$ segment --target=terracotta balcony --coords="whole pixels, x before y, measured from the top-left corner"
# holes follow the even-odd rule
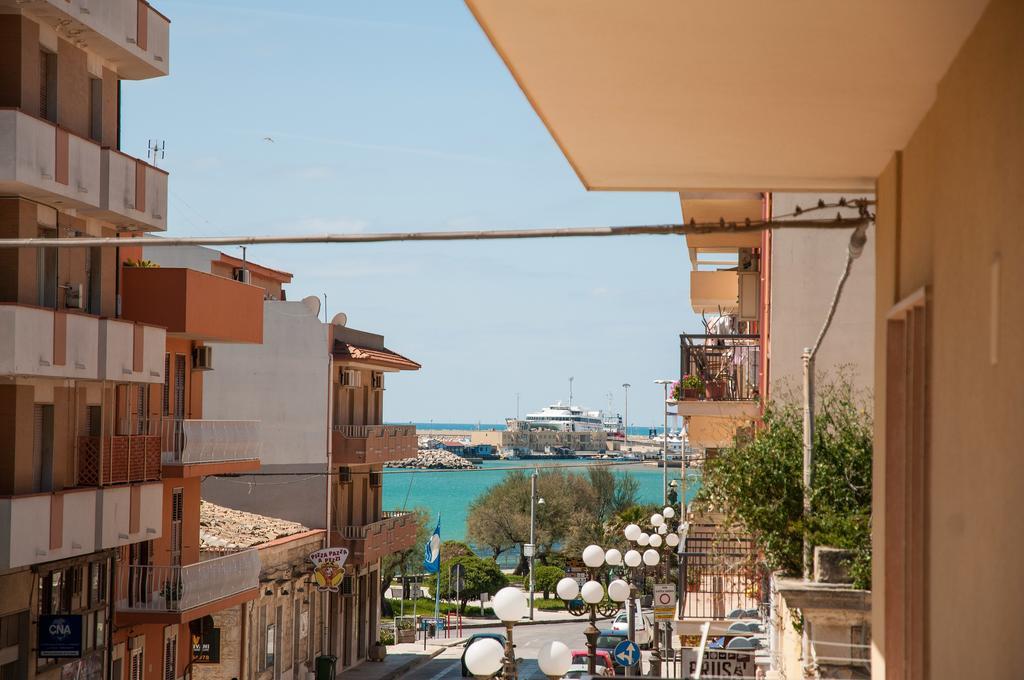
[[[172,477],[202,476],[219,473],[253,471],[260,467],[259,458],[262,446],[261,423],[255,420],[214,420],[166,419],[161,423],[160,436],[160,446],[165,475]]]
[[[100,550],[118,547],[160,537],[162,523],[163,485],[159,482],[98,488],[74,488],[61,491],[0,498],[0,570],[9,569],[85,555]]]
[[[130,482],[155,481],[161,479],[161,455],[160,438],[155,427],[156,423],[142,421],[121,423],[116,432],[103,436],[82,436],[78,438],[78,484],[85,486],[103,486]]]
[[[263,289],[231,279],[195,270],[180,268],[142,268],[124,267],[123,272],[122,316],[127,319],[163,326],[172,335],[193,339],[222,342],[261,343],[263,338]]]
[[[167,75],[169,71],[169,20],[146,2],[139,0],[77,0],[72,3],[65,0],[37,0],[33,3],[22,0],[0,0],[0,9],[23,12],[46,26],[60,26],[61,32],[88,43],[89,50],[116,64],[119,77],[126,79],[143,79]]]
[[[386,512],[380,521],[360,526],[343,526],[333,533],[335,545],[349,548],[350,552],[347,563],[359,566],[371,565],[384,556],[410,548],[416,541],[417,527],[414,512]]]
[[[687,375],[696,375],[703,381],[706,388],[675,402],[680,416],[708,416],[738,418],[756,418],[760,412],[759,387],[760,365],[760,335],[722,335],[680,334],[680,381]]]
[[[184,566],[156,565],[127,565],[119,570],[115,603],[117,625],[129,625],[141,623],[183,623],[200,617],[257,598],[261,563],[256,548],[242,551]]]
[[[385,425],[351,426],[334,426],[332,433],[332,461],[333,465],[381,464],[416,456],[418,445],[415,425]]]

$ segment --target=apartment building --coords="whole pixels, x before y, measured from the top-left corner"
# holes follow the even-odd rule
[[[1016,417],[1024,400],[1024,357],[1017,350],[1024,312],[1013,293],[1024,285],[1024,230],[1019,229],[1020,179],[1024,174],[1024,133],[1020,118],[1024,54],[1018,47],[1024,7],[1013,0],[920,3],[866,2],[824,5],[811,1],[746,6],[670,1],[651,3],[641,15],[617,2],[558,3],[467,0],[467,4],[588,190],[872,193],[876,196],[873,349],[874,447],[872,630],[872,678],[1003,677],[1019,673],[1019,660],[1005,651],[1024,635],[1024,622],[1007,603],[1024,601],[1021,582],[1010,567],[1023,556],[1018,524],[1007,511],[1021,494],[1024,466],[1017,451],[1024,434],[1024,420]]]
[[[164,382],[165,329],[136,320],[119,318],[119,248],[51,248],[0,251],[0,628],[0,678],[105,678],[111,669],[112,603],[119,557],[165,535],[159,437],[134,428],[129,415],[136,402]],[[7,237],[63,239],[76,236],[113,236],[166,229],[167,173],[120,151],[120,95],[122,82],[167,75],[169,21],[144,1],[33,2],[0,1],[0,234]]]

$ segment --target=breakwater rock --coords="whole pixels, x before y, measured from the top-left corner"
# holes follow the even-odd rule
[[[441,469],[471,469],[476,467],[472,462],[442,449],[419,450],[417,457],[403,459],[388,463],[387,467],[398,468]]]

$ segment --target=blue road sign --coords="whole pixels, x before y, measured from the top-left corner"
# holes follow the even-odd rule
[[[633,666],[639,663],[641,658],[641,653],[639,647],[635,642],[628,640],[624,640],[615,647],[613,656],[616,663],[621,666],[628,667]]]

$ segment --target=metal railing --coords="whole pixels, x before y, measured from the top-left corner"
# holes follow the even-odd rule
[[[257,549],[248,549],[242,551],[184,566],[129,565],[119,573],[116,607],[122,611],[168,612],[182,612],[258,587],[261,566]]]
[[[189,464],[241,460],[258,459],[262,445],[260,420],[200,420],[168,419],[161,423],[161,445],[163,464]]]
[[[411,518],[414,513],[407,511],[383,511],[381,520],[372,523],[361,525],[343,526],[338,528],[339,537],[349,540],[363,540],[375,534],[388,530],[393,529],[397,526],[404,525],[406,518]]]
[[[413,425],[336,425],[331,429],[345,437],[352,438],[385,437],[416,436],[416,427]]]
[[[737,611],[759,610],[762,604],[767,601],[768,587],[768,573],[757,559],[758,552],[753,540],[750,536],[704,533],[698,533],[687,536],[681,569],[685,579],[685,599],[680,610],[682,619],[724,620]]]
[[[704,393],[697,395],[697,399],[718,400],[756,400],[759,395],[760,361],[760,336],[755,334],[729,335],[680,334],[680,380],[689,375],[699,376],[705,386]]]
[[[101,486],[109,484],[160,480],[161,450],[159,436],[159,421],[133,418],[118,419],[114,432],[101,436],[97,434],[82,435],[77,438],[77,484],[83,486]]]

